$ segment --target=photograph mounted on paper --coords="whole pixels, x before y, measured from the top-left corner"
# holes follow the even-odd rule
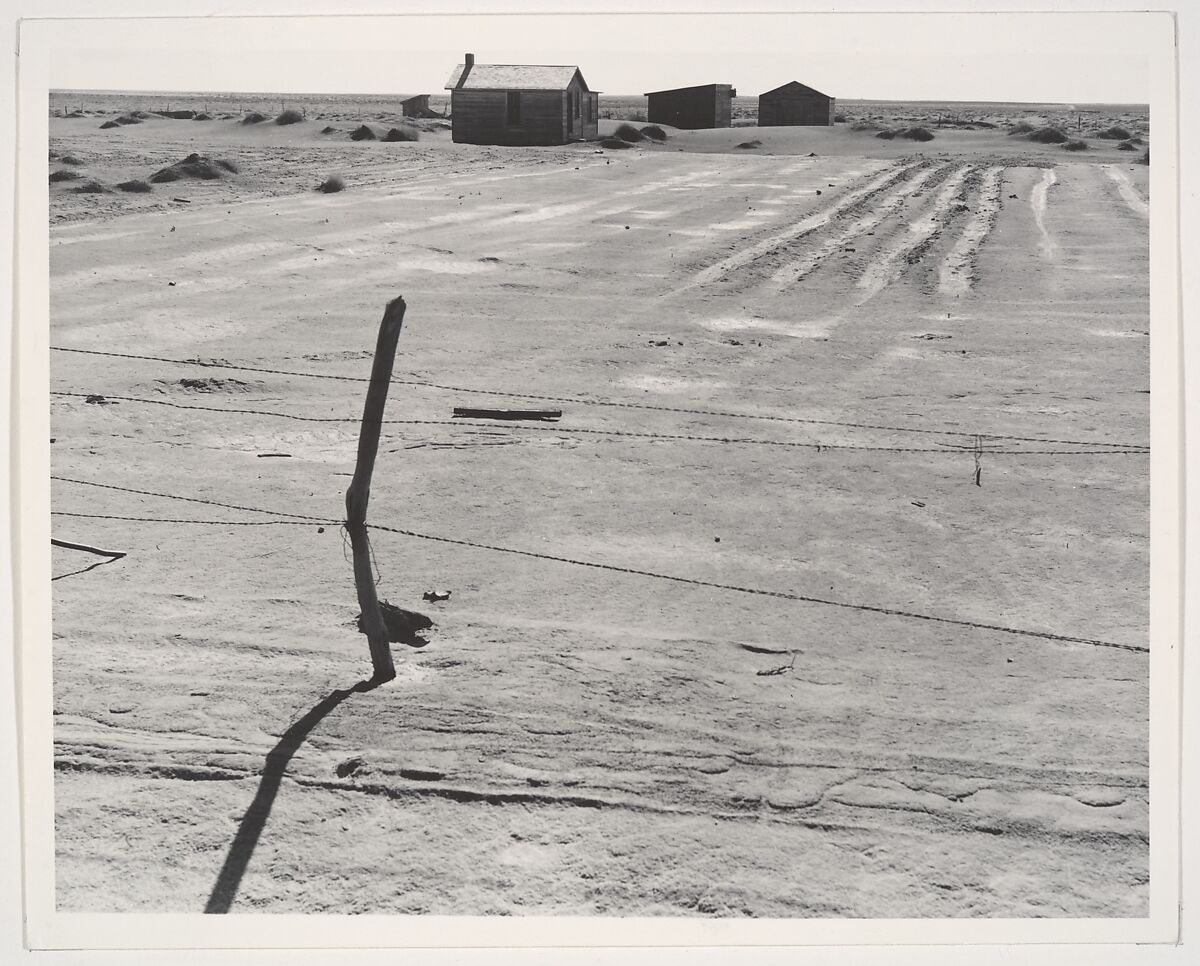
[[[331,44],[327,56],[232,50],[208,63],[198,42],[118,59],[92,51],[53,60],[48,101],[54,896],[59,912],[283,913],[807,919],[1146,918],[1150,905],[1150,775],[1151,101],[1145,52],[1092,57],[1069,18],[1048,18],[1033,42],[1062,56],[1024,57],[1012,30],[952,17],[921,47],[929,18],[894,18],[846,32],[837,18],[692,16],[663,30],[634,16],[593,18],[588,29],[522,31],[522,18],[381,18],[371,30],[376,55]],[[726,40],[720,59],[699,39],[717,29]]]

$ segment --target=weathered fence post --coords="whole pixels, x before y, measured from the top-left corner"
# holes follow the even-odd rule
[[[366,516],[371,482],[397,344],[406,308],[403,298],[398,296],[387,305],[379,331],[369,386],[367,391],[354,476],[346,493],[347,527],[352,547],[353,568],[363,628],[367,635],[373,668],[373,682],[392,680],[396,675],[387,632],[376,594],[366,523]]]

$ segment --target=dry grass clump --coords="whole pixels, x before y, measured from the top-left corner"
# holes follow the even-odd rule
[[[611,149],[627,149],[631,147],[629,143],[617,137],[604,138],[599,142],[601,147]]]
[[[880,130],[880,125],[874,122],[865,120],[853,123],[850,127],[850,131],[876,131]]]
[[[985,120],[974,120],[972,123],[976,128],[993,129],[997,128],[998,124]]]
[[[1099,139],[1114,140],[1127,140],[1132,137],[1131,131],[1118,126],[1112,126],[1104,130],[1096,133],[1093,136]]]
[[[667,137],[666,132],[660,127],[656,125],[647,125],[640,128],[640,133],[646,138],[658,142],[666,141]]]
[[[57,183],[72,180],[76,180],[82,177],[78,172],[66,169],[60,169],[49,174],[49,183]]]
[[[336,193],[345,189],[345,183],[342,177],[336,174],[328,176],[322,183],[318,185],[316,190],[323,193]]]
[[[204,121],[211,120],[212,118],[210,115],[204,112],[199,112],[194,116],[193,120]]]
[[[897,129],[884,129],[877,132],[875,137],[887,140],[899,138],[923,142],[933,140],[935,135],[927,129],[922,127],[912,127]]]
[[[1068,135],[1058,128],[1047,126],[1028,134],[1028,139],[1037,143],[1052,144],[1062,144],[1071,140]]]
[[[110,189],[96,180],[89,180],[84,183],[71,189],[75,193],[91,194],[110,193]]]
[[[225,173],[237,173],[238,168],[233,162],[221,159],[216,160],[194,153],[184,159],[156,172],[148,180],[152,183],[168,183],[187,178],[202,180],[215,180],[224,177]]]
[[[126,114],[128,115],[122,115],[115,118],[115,122],[119,125],[125,126],[128,125],[133,125],[142,123],[142,118],[138,116]]]
[[[1070,151],[1077,151],[1086,150],[1088,146],[1087,142],[1079,139],[1072,139],[1074,140],[1069,140],[1063,144],[1064,149]]]
[[[288,125],[298,123],[304,120],[304,116],[301,112],[294,109],[285,109],[274,119],[274,123],[278,125]]]
[[[72,155],[62,155],[59,159],[60,163],[76,166],[82,165],[83,161]]]
[[[372,140],[376,140],[377,136],[371,128],[364,124],[355,129],[350,135],[350,139],[354,141]]]
[[[337,130],[332,126],[325,126],[319,133],[326,135],[333,133]]]
[[[838,113],[834,115],[834,123],[847,123],[847,118],[845,114]]]
[[[1132,151],[1136,150],[1136,146],[1131,141],[1127,140],[1117,144],[1117,149],[1123,151]]]
[[[115,128],[120,126],[114,121],[110,120],[106,121],[100,125],[100,129],[110,129]]]
[[[265,115],[257,112],[251,112],[242,117],[240,124],[247,125],[260,123],[266,120]]]
[[[151,185],[143,180],[135,179],[126,182],[118,183],[115,187],[120,191],[128,193],[146,193],[152,190]]]
[[[1034,126],[1027,122],[1019,122],[1010,128],[1008,132],[1009,136],[1030,134],[1036,130]]]
[[[419,140],[419,130],[407,125],[396,128],[392,128],[383,136],[382,141],[389,142],[407,141],[411,142]]]
[[[644,135],[638,128],[631,124],[627,123],[623,123],[617,127],[614,133],[615,137],[627,142],[634,143],[644,140]]]
[[[196,115],[195,111],[188,109],[180,109],[178,110],[170,110],[155,112],[158,116],[171,119],[194,119]]]
[[[762,146],[762,141],[755,139],[754,139],[740,143],[735,146],[738,149],[755,149]]]

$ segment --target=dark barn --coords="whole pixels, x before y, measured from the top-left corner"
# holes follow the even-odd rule
[[[731,99],[736,96],[736,91],[731,85],[719,84],[710,84],[690,87],[646,93],[648,100],[648,122],[665,124],[684,129],[703,129],[731,127]]]
[[[759,96],[758,126],[830,126],[834,124],[835,99],[801,83],[793,81]]]
[[[408,117],[427,118],[437,116],[430,108],[429,103],[430,94],[422,94],[407,97],[401,100],[401,107],[403,116]]]
[[[557,65],[476,65],[473,54],[467,53],[463,64],[458,65],[445,86],[450,92],[453,142],[494,145],[553,145],[598,138],[598,92],[590,91],[578,67]]]

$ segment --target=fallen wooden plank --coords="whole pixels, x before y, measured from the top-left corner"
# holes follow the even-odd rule
[[[520,410],[455,407],[452,414],[457,417],[510,420],[529,420],[552,421],[559,419],[562,415],[562,410]]]
[[[90,553],[114,559],[120,559],[127,555],[126,552],[122,552],[112,551],[86,545],[69,542],[53,538],[51,538],[51,544],[58,547]]]

